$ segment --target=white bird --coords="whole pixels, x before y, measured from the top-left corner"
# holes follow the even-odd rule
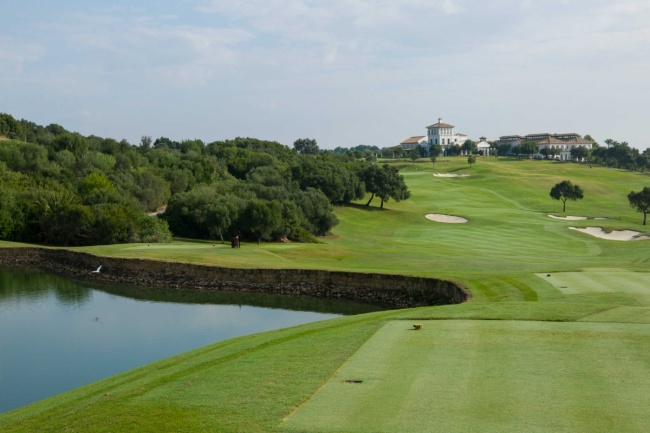
[[[101,270],[102,266],[101,264],[97,269],[91,272],[92,273],[100,273],[100,268]]]

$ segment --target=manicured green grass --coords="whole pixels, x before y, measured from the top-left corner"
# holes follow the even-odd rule
[[[447,158],[433,167],[429,164],[405,165],[402,171],[412,192],[411,199],[398,203],[389,200],[384,211],[362,205],[340,207],[335,210],[341,222],[323,244],[243,244],[241,250],[215,242],[178,241],[167,245],[116,245],[81,248],[85,251],[123,257],[148,257],[165,260],[179,260],[225,266],[322,269],[393,273],[444,277],[463,280],[562,271],[608,266],[621,261],[626,269],[644,271],[650,267],[649,242],[616,242],[599,239],[568,229],[569,225],[581,227],[597,225],[610,229],[631,229],[648,233],[650,229],[641,225],[641,216],[628,206],[626,194],[650,182],[650,177],[644,174],[555,162],[482,159],[471,168],[460,158]],[[608,220],[560,221],[548,218],[548,214],[561,215],[561,203],[549,197],[550,187],[564,179],[570,179],[585,190],[585,199],[567,203],[567,214],[609,218]],[[441,224],[423,218],[428,213],[443,213],[468,217],[468,224]],[[433,178],[435,172],[470,173],[468,178]]]
[[[300,268],[393,273],[452,279],[470,288],[474,300],[461,305],[420,308],[355,316],[227,341],[146,366],[0,416],[0,431],[21,432],[44,431],[358,431],[425,432],[470,431],[645,431],[650,422],[648,390],[650,370],[650,241],[623,242],[603,240],[567,229],[597,225],[609,229],[629,229],[650,233],[627,202],[628,192],[650,185],[650,177],[645,174],[556,162],[481,159],[470,169],[465,158],[444,158],[435,164],[404,164],[402,172],[413,195],[408,201],[385,203],[386,210],[363,206],[364,202],[335,209],[340,223],[322,244],[243,244],[241,250],[215,242],[178,239],[170,244],[138,244],[84,247],[75,250],[118,257],[139,257],[237,267]],[[583,187],[585,199],[567,203],[567,215],[609,218],[605,220],[567,221],[549,219],[548,214],[561,216],[562,204],[549,198],[550,187],[566,178]],[[467,224],[442,224],[425,219],[429,212],[467,217]],[[438,172],[472,174],[464,178],[433,177]],[[364,379],[364,384],[343,384],[340,379]],[[406,331],[416,321],[424,324],[422,331]]]
[[[292,432],[504,432],[578,432],[642,431],[650,424],[650,372],[647,367],[650,357],[647,347],[650,331],[649,326],[593,323],[568,323],[493,321],[424,321],[422,330],[414,331],[411,321],[392,321],[384,326],[349,359],[325,385],[298,411],[285,422],[283,431]]]
[[[636,273],[625,270],[609,269],[600,269],[581,272],[569,272],[549,274],[538,274],[539,277],[547,280],[565,294],[613,293],[620,293],[628,295],[632,298],[637,301],[639,306],[650,307],[650,273]]]

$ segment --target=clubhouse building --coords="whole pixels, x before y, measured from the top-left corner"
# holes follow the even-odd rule
[[[508,144],[511,148],[522,143],[531,141],[537,143],[540,152],[544,149],[549,150],[548,154],[555,155],[558,160],[571,160],[571,150],[576,147],[584,147],[588,150],[592,150],[593,142],[584,138],[580,135],[575,133],[552,134],[547,133],[523,135],[507,135],[499,137],[497,144]],[[442,118],[438,118],[438,122],[427,126],[427,136],[412,136],[401,142],[400,146],[406,154],[419,146],[425,148],[428,154],[430,146],[436,144],[442,147],[443,155],[448,155],[450,148],[462,145],[468,139],[467,135],[454,132],[455,126],[442,122]],[[485,137],[481,137],[477,143],[477,149],[481,155],[490,156],[490,145]],[[543,154],[539,153],[533,156],[541,159]],[[450,154],[455,155],[456,151]],[[464,150],[461,154],[465,154]]]
[[[428,151],[430,146],[436,144],[440,145],[443,151],[443,155],[447,155],[448,151],[451,147],[460,146],[468,139],[467,135],[453,131],[456,126],[442,122],[442,118],[439,118],[437,123],[432,124],[426,127],[427,131],[427,136],[413,136],[408,138],[400,143],[400,147],[407,153],[408,153],[418,146],[424,147]],[[489,150],[490,146],[485,137],[481,137],[477,144],[477,148],[483,155],[489,155]]]
[[[592,142],[583,138],[579,134],[573,133],[555,134],[543,133],[531,134],[523,136],[519,135],[513,135],[501,136],[497,143],[500,144],[509,144],[511,148],[516,145],[531,141],[537,143],[540,151],[545,148],[554,151],[554,154],[558,156],[560,160],[571,160],[571,149],[581,146],[590,150],[594,146]],[[542,157],[542,154],[538,153],[535,157]]]

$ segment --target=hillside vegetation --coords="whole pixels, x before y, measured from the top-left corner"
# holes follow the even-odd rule
[[[178,142],[165,137],[154,140],[144,135],[138,145],[90,135],[86,137],[54,123],[44,127],[25,120],[18,121],[8,114],[0,113],[0,132],[10,139],[0,142],[0,239],[6,240],[70,246],[135,242],[168,242],[172,235],[211,240],[239,236],[245,239],[283,241],[317,242],[316,236],[326,235],[338,222],[332,210],[332,204],[345,204],[364,197],[367,190],[380,197],[382,204],[391,198],[397,200],[408,197],[408,192],[400,175],[390,166],[375,166],[355,156],[328,151],[320,152],[314,139],[297,139],[292,149],[277,142],[246,138],[205,143],[197,139]]]
[[[323,269],[389,273],[448,278],[468,286],[474,298],[466,304],[382,312],[348,317],[226,341],[133,370],[0,416],[2,432],[61,431],[87,431],[352,432],[521,432],[575,432],[644,431],[650,423],[650,280],[650,240],[620,241],[600,239],[568,228],[596,226],[609,230],[634,230],[650,236],[640,214],[628,205],[627,194],[650,184],[647,174],[576,164],[545,161],[479,158],[471,168],[462,156],[399,167],[412,194],[408,201],[389,202],[383,211],[360,200],[334,209],[340,224],[318,244],[292,243],[244,243],[239,250],[206,242],[179,239],[167,244],[127,244],[76,248],[101,255],[177,260],[225,266]],[[584,190],[584,200],[568,202],[566,214],[562,214],[562,204],[549,196],[550,188],[566,179]],[[461,216],[469,221],[464,224],[443,224],[424,218],[431,213]],[[557,220],[547,215],[590,217],[585,220]],[[439,172],[471,175],[457,178],[432,176]],[[423,324],[421,331],[413,331],[414,323]]]

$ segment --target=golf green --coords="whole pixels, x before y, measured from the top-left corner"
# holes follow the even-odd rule
[[[633,272],[623,269],[591,269],[580,272],[561,272],[549,274],[535,274],[539,277],[546,280],[567,295],[594,293],[622,293],[629,296],[638,302],[640,306],[646,307],[650,307],[650,273]]]
[[[283,423],[283,430],[290,432],[501,432],[578,432],[641,431],[650,424],[650,392],[650,372],[646,367],[650,361],[647,343],[650,336],[650,326],[641,324],[584,323],[449,320],[421,321],[422,329],[413,330],[413,321],[396,320],[386,324],[357,351],[321,389]]]

